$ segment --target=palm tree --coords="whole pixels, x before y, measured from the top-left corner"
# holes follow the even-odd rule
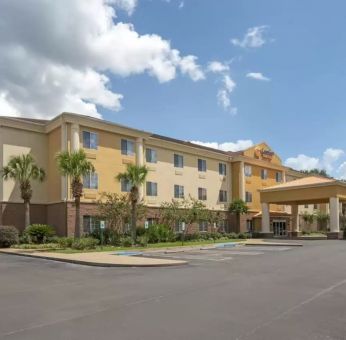
[[[123,181],[127,182],[131,186],[129,198],[131,203],[131,230],[133,246],[135,244],[136,240],[137,215],[137,207],[139,199],[139,187],[145,182],[148,172],[147,166],[139,166],[128,163],[126,172],[117,174],[116,178],[119,182]]]
[[[45,179],[45,173],[44,169],[39,167],[31,154],[21,154],[23,155],[15,156],[11,157],[7,165],[1,170],[1,174],[4,180],[12,179],[18,182],[20,187],[21,197],[24,201],[25,211],[25,228],[30,225],[30,203],[32,196],[33,192],[31,184],[31,181],[34,180],[41,182]]]
[[[236,215],[237,225],[237,232],[240,232],[240,215],[245,214],[248,212],[248,208],[245,202],[241,199],[237,199],[230,203],[229,210],[229,212],[234,214]]]
[[[71,184],[72,195],[75,201],[75,207],[76,211],[75,216],[75,230],[74,237],[80,237],[81,233],[80,203],[81,196],[83,195],[83,185],[82,178],[86,175],[90,173],[95,171],[93,164],[87,160],[85,152],[83,150],[79,150],[74,152],[64,151],[57,154],[56,159],[58,166],[59,170],[63,176],[70,176]]]

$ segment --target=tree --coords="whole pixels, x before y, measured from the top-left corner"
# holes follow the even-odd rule
[[[332,177],[328,175],[326,171],[327,170],[315,168],[313,169],[307,170],[303,170],[299,171],[301,172],[308,175],[315,175],[328,178],[330,178]]]
[[[103,193],[102,196],[98,202],[98,210],[100,218],[101,218],[107,221],[107,227],[118,233],[122,233],[124,225],[131,221],[131,205],[127,196],[114,193]],[[137,206],[137,219],[142,218],[145,214],[145,207],[139,203]]]
[[[116,178],[119,182],[124,181],[128,183],[131,187],[129,197],[131,204],[131,228],[133,246],[136,242],[136,238],[137,216],[137,209],[139,201],[139,187],[144,184],[148,173],[148,168],[145,166],[139,166],[128,163],[126,172],[117,174]]]
[[[1,170],[1,174],[4,180],[12,179],[20,184],[19,185],[21,196],[24,202],[25,210],[25,229],[30,225],[30,203],[33,193],[31,181],[35,180],[41,182],[43,182],[46,176],[44,169],[39,167],[31,154],[23,154],[19,156],[13,156],[9,161],[7,165]]]
[[[321,211],[317,211],[316,216],[316,218],[318,225],[320,231],[326,231],[329,219],[329,214],[325,213]]]
[[[230,203],[229,210],[229,212],[236,215],[237,232],[238,231],[240,231],[240,215],[245,214],[248,212],[248,208],[245,202],[241,199],[237,199]]]
[[[303,220],[308,227],[308,228],[310,232],[311,225],[313,224],[315,217],[315,215],[313,214],[311,214],[306,211],[302,214],[302,216]]]
[[[80,237],[81,233],[80,203],[80,200],[83,194],[83,185],[82,178],[86,175],[90,173],[95,171],[93,164],[89,161],[88,161],[85,153],[82,149],[74,152],[64,151],[57,154],[56,159],[58,166],[59,170],[63,176],[69,177],[71,181],[71,185],[72,195],[74,199],[75,203],[75,230],[74,237]]]

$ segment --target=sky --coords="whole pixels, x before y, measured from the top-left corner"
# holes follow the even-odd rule
[[[345,1],[299,0],[282,1],[272,0],[87,0],[1,0],[0,8],[0,115],[8,115],[49,119],[64,111],[80,113],[168,136],[200,143],[225,150],[237,151],[265,140],[280,156],[285,164],[299,170],[321,168],[337,178],[346,178],[346,144],[344,119],[346,112],[346,40]]]

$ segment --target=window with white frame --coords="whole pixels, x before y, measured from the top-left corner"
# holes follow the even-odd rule
[[[220,190],[219,193],[219,202],[225,203],[226,201],[227,203],[227,191],[225,190]]]
[[[282,172],[276,172],[276,182],[282,182]]]
[[[184,160],[183,155],[175,154],[174,155],[174,167],[179,168],[183,168],[184,166]]]
[[[206,221],[199,221],[199,232],[207,232],[208,230],[208,222]]]
[[[202,172],[206,172],[207,171],[207,167],[206,160],[200,159],[198,159],[198,171]]]
[[[146,182],[146,195],[149,196],[157,196],[157,183],[155,182]]]
[[[184,186],[180,185],[174,185],[174,198],[184,198]]]
[[[201,200],[207,200],[207,189],[205,188],[198,188],[198,199]]]
[[[157,154],[156,150],[149,148],[147,148],[146,151],[146,162],[149,163],[157,163]]]
[[[131,190],[131,182],[127,180],[123,179],[122,178],[120,182],[121,184],[121,191],[124,192],[130,192]]]
[[[181,221],[176,221],[175,224],[175,230],[178,234],[179,233],[183,232],[183,222]]]
[[[252,201],[252,193],[247,191],[246,190],[245,197],[245,202],[247,203],[251,203]]]
[[[100,227],[100,221],[94,216],[84,215],[83,218],[83,232],[86,234],[90,234],[96,230]]]
[[[262,180],[266,180],[268,177],[268,170],[266,169],[261,169],[261,178]]]
[[[83,177],[83,184],[84,188],[91,189],[98,189],[98,174],[94,172],[91,172],[87,174]]]
[[[250,177],[252,176],[252,166],[250,165],[245,165],[244,168],[244,172],[245,176]]]
[[[83,147],[89,149],[97,149],[98,147],[98,134],[93,132],[85,131],[83,131]]]
[[[122,155],[133,156],[135,153],[134,142],[130,140],[125,139],[121,139],[121,151]]]
[[[220,175],[224,175],[225,176],[227,172],[226,164],[224,163],[219,163],[219,173]]]

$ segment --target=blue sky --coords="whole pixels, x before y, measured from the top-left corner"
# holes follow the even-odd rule
[[[14,41],[23,46],[35,62],[38,57],[50,62],[39,81],[53,79],[52,83],[56,88],[65,81],[70,92],[61,92],[61,99],[42,100],[42,93],[36,93],[29,79],[27,89],[33,98],[32,110],[25,112],[24,100],[20,102],[10,82],[16,82],[0,67],[8,81],[0,84],[0,113],[5,114],[4,108],[18,115],[44,115],[49,107],[88,114],[99,115],[108,120],[173,137],[192,141],[227,143],[248,140],[254,143],[266,140],[288,165],[301,169],[316,167],[325,168],[336,177],[346,177],[344,126],[346,99],[345,95],[346,81],[345,62],[346,58],[345,20],[346,2],[334,1],[220,0],[213,2],[202,0],[116,0],[111,5],[101,0],[92,0],[93,8],[85,10],[85,5],[76,0],[67,1],[59,8],[28,0],[31,4],[29,16],[39,13],[53,26],[48,31],[37,28],[38,35],[25,35],[21,32],[10,37],[0,34],[0,44],[4,46]],[[101,41],[102,32],[94,40],[103,56],[95,56],[89,45],[83,54],[77,55],[80,40],[87,39],[92,19],[100,28],[105,17],[97,14],[110,7],[114,10],[108,30],[120,23],[131,23],[126,28],[144,38],[140,44],[147,46],[142,49],[135,42],[126,44],[117,50],[118,42],[115,32],[106,48]],[[162,55],[178,50],[180,60],[174,66],[175,74],[161,73],[163,66],[149,66],[156,61],[145,54],[155,43],[154,35],[169,45],[159,57],[172,63],[174,52],[168,57]],[[67,11],[75,16],[76,23],[68,35],[61,36],[54,30],[53,13],[58,11],[66,16],[66,27],[70,21]],[[7,5],[2,12],[17,19],[22,15],[17,6]],[[70,67],[76,74],[65,78],[51,66],[62,68]],[[140,70],[131,62],[133,55],[145,58],[147,63]],[[218,62],[225,70],[211,71],[210,62]],[[94,85],[81,90],[78,86],[90,80]],[[65,51],[70,51],[77,42],[76,51],[70,55]],[[187,72],[182,64],[190,60]],[[45,99],[52,95],[47,86]],[[86,68],[96,73],[86,76]],[[9,31],[16,30],[6,21]],[[127,49],[124,58],[116,59]],[[139,52],[130,53],[137,45]],[[183,58],[192,55],[194,60]],[[79,51],[86,47],[81,43]],[[73,41],[69,34],[78,40]]]

